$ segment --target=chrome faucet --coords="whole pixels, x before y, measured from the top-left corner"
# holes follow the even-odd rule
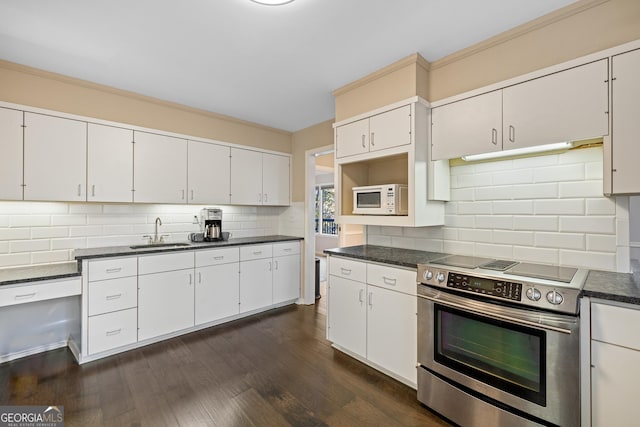
[[[155,220],[155,231],[154,236],[146,235],[143,236],[143,238],[148,238],[149,240],[148,244],[159,244],[164,242],[164,237],[166,237],[169,235],[158,235],[158,226],[160,226],[163,224],[159,216]]]

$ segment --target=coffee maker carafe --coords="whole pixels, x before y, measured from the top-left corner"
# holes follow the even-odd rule
[[[204,230],[203,228],[204,238],[205,241],[217,241],[222,240],[222,210],[217,208],[203,208],[201,211],[201,224],[203,224]]]

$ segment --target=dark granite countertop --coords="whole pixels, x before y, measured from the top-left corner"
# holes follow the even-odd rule
[[[207,242],[174,242],[178,244],[187,244],[184,246],[177,246],[161,247],[150,245],[146,247],[133,249],[129,246],[121,246],[79,249],[74,252],[74,255],[77,260],[97,258],[138,255],[151,253],[170,252],[190,250],[210,249],[222,247],[248,245],[266,243],[275,243],[285,241],[304,240],[300,237],[281,235],[270,235],[268,236],[263,236],[240,238],[233,238],[227,241]]]
[[[4,268],[0,269],[0,286],[17,284],[27,282],[41,281],[81,276],[80,265],[76,260],[71,262],[18,267]]]
[[[634,260],[632,263],[632,269],[633,273],[620,273],[591,270],[587,278],[583,291],[583,295],[589,297],[634,304],[640,304],[640,263]]]
[[[334,255],[370,261],[383,263],[412,268],[416,269],[418,264],[426,263],[442,257],[449,254],[415,250],[372,245],[359,245],[357,246],[345,247],[325,250],[324,253]]]

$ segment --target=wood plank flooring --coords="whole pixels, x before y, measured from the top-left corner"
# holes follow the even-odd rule
[[[415,426],[449,426],[446,422],[417,402],[415,391],[332,348],[325,338],[325,315],[314,306],[297,306],[293,305],[227,324],[215,327],[79,366],[68,349],[59,349],[0,365],[0,405],[64,405],[66,426]]]

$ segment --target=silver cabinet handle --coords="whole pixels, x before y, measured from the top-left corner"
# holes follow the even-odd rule
[[[262,254],[262,251],[254,251],[253,253],[254,255],[258,255]]]
[[[268,201],[268,193],[264,193],[264,202],[267,203]]]
[[[185,191],[183,188],[181,191],[181,199],[184,200],[185,198]]]
[[[108,336],[112,336],[117,335],[121,333],[122,329],[120,327],[120,329],[109,331],[107,331],[105,335]]]
[[[108,274],[120,272],[122,269],[122,267],[119,267],[117,268],[106,269],[105,272],[106,273]]]
[[[292,250],[292,248],[284,248],[283,250],[286,252],[291,252]]]
[[[78,184],[77,191],[77,195],[80,196],[81,196],[81,184]]]
[[[366,136],[365,134],[362,134],[362,147],[365,148],[366,148],[365,140]]]
[[[352,271],[351,269],[342,268],[341,266],[341,273],[345,275],[350,275]]]
[[[397,279],[389,278],[385,276],[383,276],[383,282],[388,285],[393,286],[395,286],[397,282]]]
[[[515,128],[513,125],[509,125],[509,141],[511,142],[515,142]]]
[[[33,298],[36,294],[34,291],[33,293],[17,295],[15,295],[15,299],[17,300],[22,299],[29,299]]]
[[[189,285],[192,285],[193,281],[193,277],[191,273],[189,273]]]
[[[217,260],[223,260],[224,258],[224,256],[216,256],[212,259]]]
[[[371,132],[370,139],[370,144],[371,146],[375,146],[374,137],[374,132]]]
[[[95,197],[95,184],[93,184],[92,187],[91,194],[92,192],[92,197]]]
[[[368,299],[368,304],[371,308],[372,306],[372,292],[369,292]]]
[[[362,289],[360,289],[359,292],[359,302],[362,303],[363,301],[363,294],[364,290]]]
[[[275,264],[275,270],[278,270],[278,262],[276,259]]]
[[[269,271],[272,271],[272,262],[270,262],[268,263],[269,269]]]
[[[194,191],[195,190],[191,189],[191,200],[194,200]]]
[[[202,276],[200,271],[198,274],[198,283],[202,283]]]
[[[262,194],[260,193],[258,193],[258,202],[261,203],[262,203]]]
[[[119,294],[110,295],[106,296],[106,300],[108,301],[118,299],[123,295],[121,293]]]
[[[497,145],[498,141],[497,140],[497,130],[496,128],[492,128],[492,141],[491,141],[493,145]]]

